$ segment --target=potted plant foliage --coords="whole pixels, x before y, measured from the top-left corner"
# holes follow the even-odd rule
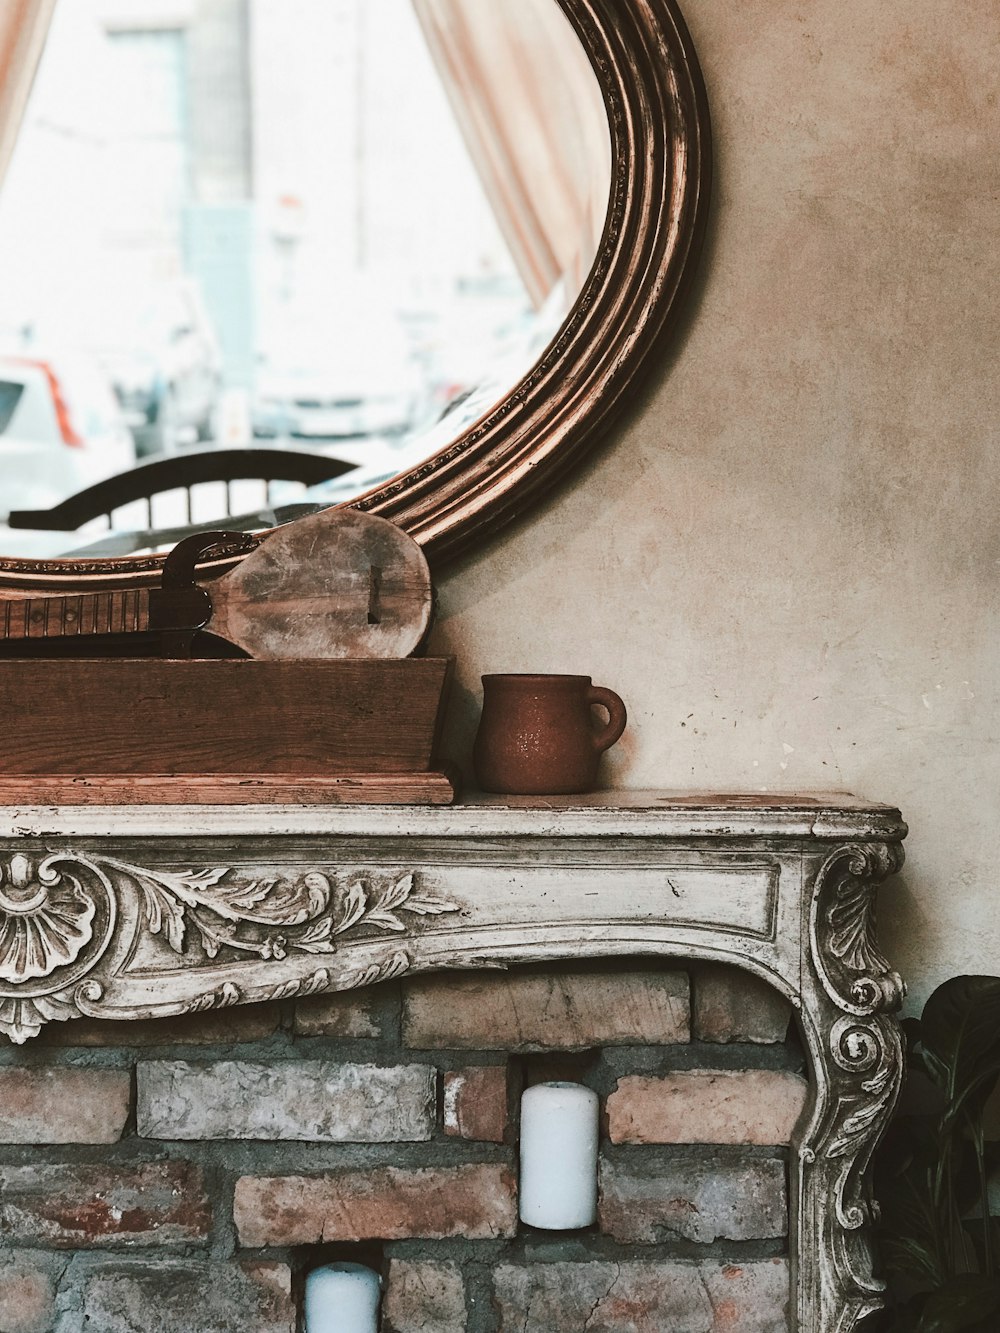
[[[898,1115],[893,1122],[876,1161],[875,1191],[882,1212],[878,1230],[882,1259],[889,1280],[892,1303],[882,1326],[889,1333],[996,1333],[1000,1328],[1000,1221],[990,1216],[989,1179],[991,1166],[1000,1161],[999,1146],[984,1140],[984,1111],[1000,1077],[1000,977],[960,976],[943,983],[928,999],[920,1019],[904,1022],[911,1084],[922,1085],[929,1107],[924,1114]]]

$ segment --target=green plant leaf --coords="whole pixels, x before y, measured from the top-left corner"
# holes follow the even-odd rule
[[[952,1156],[952,1193],[956,1210],[960,1216],[965,1216],[980,1200],[978,1161],[973,1142],[963,1137],[953,1136],[949,1145]]]
[[[885,1333],[914,1333],[919,1324],[922,1310],[929,1293],[922,1292],[909,1298],[905,1303],[897,1304],[888,1318],[886,1325]]]
[[[908,1075],[916,1071],[929,1077],[925,1062],[925,1056],[922,1043],[922,1025],[920,1019],[913,1017],[905,1017],[900,1020],[901,1035],[904,1049],[906,1070]]]
[[[937,1161],[940,1151],[936,1123],[930,1116],[895,1115],[879,1145],[875,1166],[878,1197],[893,1177],[902,1175],[912,1170],[931,1170]]]
[[[889,1272],[914,1278],[920,1282],[937,1285],[947,1280],[949,1273],[942,1234],[947,1227],[947,1220],[941,1217],[934,1203],[930,1170],[911,1165],[905,1170],[880,1182],[878,1196],[881,1215],[877,1230],[883,1260]]]
[[[921,1032],[925,1066],[932,1077],[944,1086],[950,1105],[947,1115],[954,1118],[961,1114],[975,1116],[981,1111],[1000,1077],[1000,977],[970,975],[951,978],[936,989],[925,1004],[921,1020]]]
[[[988,1177],[992,1148],[983,1142],[982,1113],[1000,1078],[1000,977],[962,976],[943,983],[928,1000],[920,1022],[907,1021],[904,1033],[913,1068],[931,1080],[943,1101],[936,1104],[933,1088],[917,1087],[915,1103],[934,1114],[896,1118],[875,1161],[875,1191],[883,1212],[877,1233],[887,1271],[912,1288],[912,1282],[932,1288],[898,1311],[893,1329],[915,1333],[999,1333],[1000,1283],[993,1279],[999,1246],[992,1244],[993,1227],[968,1215],[982,1210],[983,1179]]]
[[[1000,1282],[972,1274],[965,1274],[953,1279],[930,1294],[925,1301],[915,1333],[958,1333],[976,1328],[985,1319],[1000,1310]]]

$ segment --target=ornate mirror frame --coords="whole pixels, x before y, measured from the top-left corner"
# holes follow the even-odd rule
[[[599,438],[626,400],[626,392],[672,323],[695,266],[705,229],[711,174],[711,140],[707,99],[693,44],[675,0],[557,0],[586,49],[603,91],[610,126],[612,166],[609,206],[603,237],[588,280],[557,336],[529,373],[485,416],[441,452],[351,503],[397,523],[421,543],[435,565],[475,547],[557,484]],[[38,561],[0,557],[0,586],[67,587],[96,581],[121,587],[156,580],[163,556]]]

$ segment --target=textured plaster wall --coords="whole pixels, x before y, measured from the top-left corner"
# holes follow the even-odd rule
[[[706,74],[716,138],[714,214],[695,303],[625,420],[572,482],[500,540],[443,577],[436,648],[459,654],[460,686],[451,735],[457,753],[470,746],[484,670],[582,671],[620,691],[630,707],[631,727],[605,769],[610,785],[739,790],[841,789],[900,805],[911,826],[907,867],[883,899],[882,940],[910,982],[912,1007],[943,977],[962,970],[1000,973],[1000,682],[997,303],[1000,286],[1000,11],[995,0],[685,0],[684,9]]]

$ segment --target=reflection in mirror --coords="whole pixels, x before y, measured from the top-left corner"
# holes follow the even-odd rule
[[[550,343],[583,285],[601,239],[610,185],[609,132],[599,85],[557,0],[112,0],[57,0],[0,196],[0,547],[2,555],[119,554],[164,547],[198,526],[265,527],[314,508],[352,499],[442,449],[510,392]],[[93,497],[64,504],[91,486]]]

